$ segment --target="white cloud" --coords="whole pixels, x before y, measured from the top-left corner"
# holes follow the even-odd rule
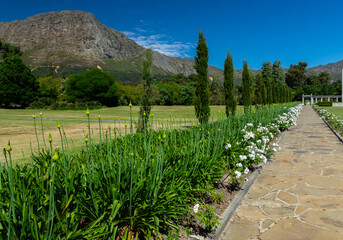
[[[174,41],[168,40],[168,36],[164,34],[156,34],[148,36],[145,36],[141,34],[143,33],[148,32],[140,28],[138,30],[136,27],[136,30],[141,33],[136,33],[127,31],[123,31],[124,34],[129,38],[133,40],[138,44],[146,48],[151,48],[156,51],[171,57],[190,57],[187,53],[195,47],[193,44],[189,43],[183,43],[178,41]]]

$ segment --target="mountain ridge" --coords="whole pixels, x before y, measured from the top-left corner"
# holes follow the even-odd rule
[[[141,71],[145,48],[139,45],[124,34],[103,24],[91,13],[80,10],[65,10],[61,11],[42,13],[29,17],[24,20],[17,20],[9,22],[0,22],[0,38],[11,44],[20,46],[23,53],[23,61],[35,71],[45,74],[53,65],[56,72],[70,74],[84,71],[91,68],[100,68],[111,73],[120,81],[135,84],[141,80]],[[195,73],[194,66],[194,60],[189,58],[170,57],[154,51],[153,70],[155,77],[164,77],[180,73],[187,75]],[[306,75],[318,74],[322,71],[327,71],[332,75],[334,80],[340,79],[343,66],[343,60],[341,61],[317,66],[306,69]],[[209,76],[216,76],[223,80],[223,70],[209,65]],[[241,82],[241,69],[237,69],[235,73],[236,84]],[[260,71],[251,69],[254,73]]]

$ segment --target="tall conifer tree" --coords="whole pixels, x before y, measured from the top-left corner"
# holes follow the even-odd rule
[[[268,62],[264,62],[262,66],[262,76],[265,82],[266,89],[267,95],[267,102],[268,104],[272,104],[273,102],[273,95],[272,72],[272,68],[271,63],[267,61]]]
[[[257,73],[256,76],[256,80],[255,97],[255,101],[256,105],[263,105],[264,103],[263,97],[264,98],[265,98],[265,94],[264,92],[265,90],[264,85],[263,78],[261,73]]]
[[[225,94],[226,114],[228,118],[231,112],[231,115],[235,115],[237,103],[234,93],[235,89],[234,88],[234,72],[232,56],[231,56],[228,51],[225,61],[224,66],[224,90]]]
[[[147,128],[147,123],[148,125],[151,109],[151,95],[152,89],[151,91],[152,75],[152,69],[153,53],[151,49],[147,49],[145,53],[146,57],[143,63],[143,71],[142,71],[144,86],[144,91],[141,100],[141,104],[139,114],[138,132],[144,130],[144,128]]]
[[[244,112],[246,113],[250,111],[251,107],[251,91],[250,89],[251,81],[248,66],[247,61],[245,61],[243,62],[242,81],[242,98],[244,106]]]
[[[199,31],[199,37],[198,44],[196,52],[195,63],[194,67],[197,73],[197,80],[195,90],[194,102],[195,108],[195,113],[200,123],[207,123],[210,115],[210,101],[209,94],[208,71],[208,61],[209,57],[208,54],[208,49],[205,37],[202,31]]]
[[[272,76],[275,87],[276,92],[274,92],[273,97],[273,102],[275,103],[280,102],[281,94],[280,88],[280,84],[283,84],[285,81],[285,76],[283,70],[281,66],[281,62],[278,60],[276,60],[273,65],[272,70]]]

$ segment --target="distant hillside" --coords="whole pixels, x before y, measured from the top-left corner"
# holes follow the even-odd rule
[[[118,81],[137,82],[142,78],[140,76],[142,64],[144,57],[144,48],[128,38],[122,33],[110,28],[99,22],[93,14],[82,11],[67,11],[51,12],[39,14],[21,21],[18,20],[10,22],[0,22],[0,38],[9,43],[20,46],[23,53],[23,58],[26,63],[35,70],[46,72],[49,66],[53,65],[56,72],[61,73],[70,73],[81,72],[91,68],[97,67],[113,73]],[[195,72],[193,67],[194,63],[193,59],[169,57],[154,51],[153,71],[155,75],[161,77],[181,73],[188,75]],[[209,74],[213,76],[216,72],[222,76],[222,70],[214,67],[209,67]]]
[[[333,80],[341,80],[342,78],[343,60],[341,61],[324,65],[321,65],[314,67],[306,69],[306,75],[310,76],[311,75],[318,75],[320,72],[325,71],[329,72],[332,76]]]

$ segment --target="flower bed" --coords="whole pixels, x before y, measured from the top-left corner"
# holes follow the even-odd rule
[[[250,171],[252,165],[267,161],[277,147],[267,145],[277,134],[296,123],[295,119],[301,110],[301,106],[283,105],[260,109],[253,113],[233,117],[213,123],[191,127],[186,130],[172,130],[164,129],[157,131],[146,129],[140,133],[133,134],[133,125],[130,125],[130,134],[122,137],[117,136],[116,129],[110,129],[101,135],[100,144],[92,144],[91,126],[89,121],[89,132],[85,139],[85,148],[77,154],[69,155],[67,140],[61,132],[61,138],[64,143],[62,149],[53,150],[53,142],[51,138],[51,147],[32,157],[32,164],[11,167],[10,151],[6,152],[6,165],[0,165],[0,235],[2,239],[37,239],[41,238],[56,239],[66,238],[73,239],[109,239],[153,238],[162,234],[172,239],[177,238],[180,223],[187,224],[186,219],[194,219],[207,231],[215,228],[218,220],[214,218],[214,211],[207,203],[213,201],[220,201],[220,196],[213,190],[223,178],[224,173],[229,173],[234,184],[245,180],[244,175]],[[102,124],[99,116],[99,124]]]
[[[343,121],[338,119],[334,114],[324,109],[317,106],[314,106],[315,111],[321,116],[321,118],[325,120],[334,130],[338,132],[338,134],[342,136],[343,132]]]

